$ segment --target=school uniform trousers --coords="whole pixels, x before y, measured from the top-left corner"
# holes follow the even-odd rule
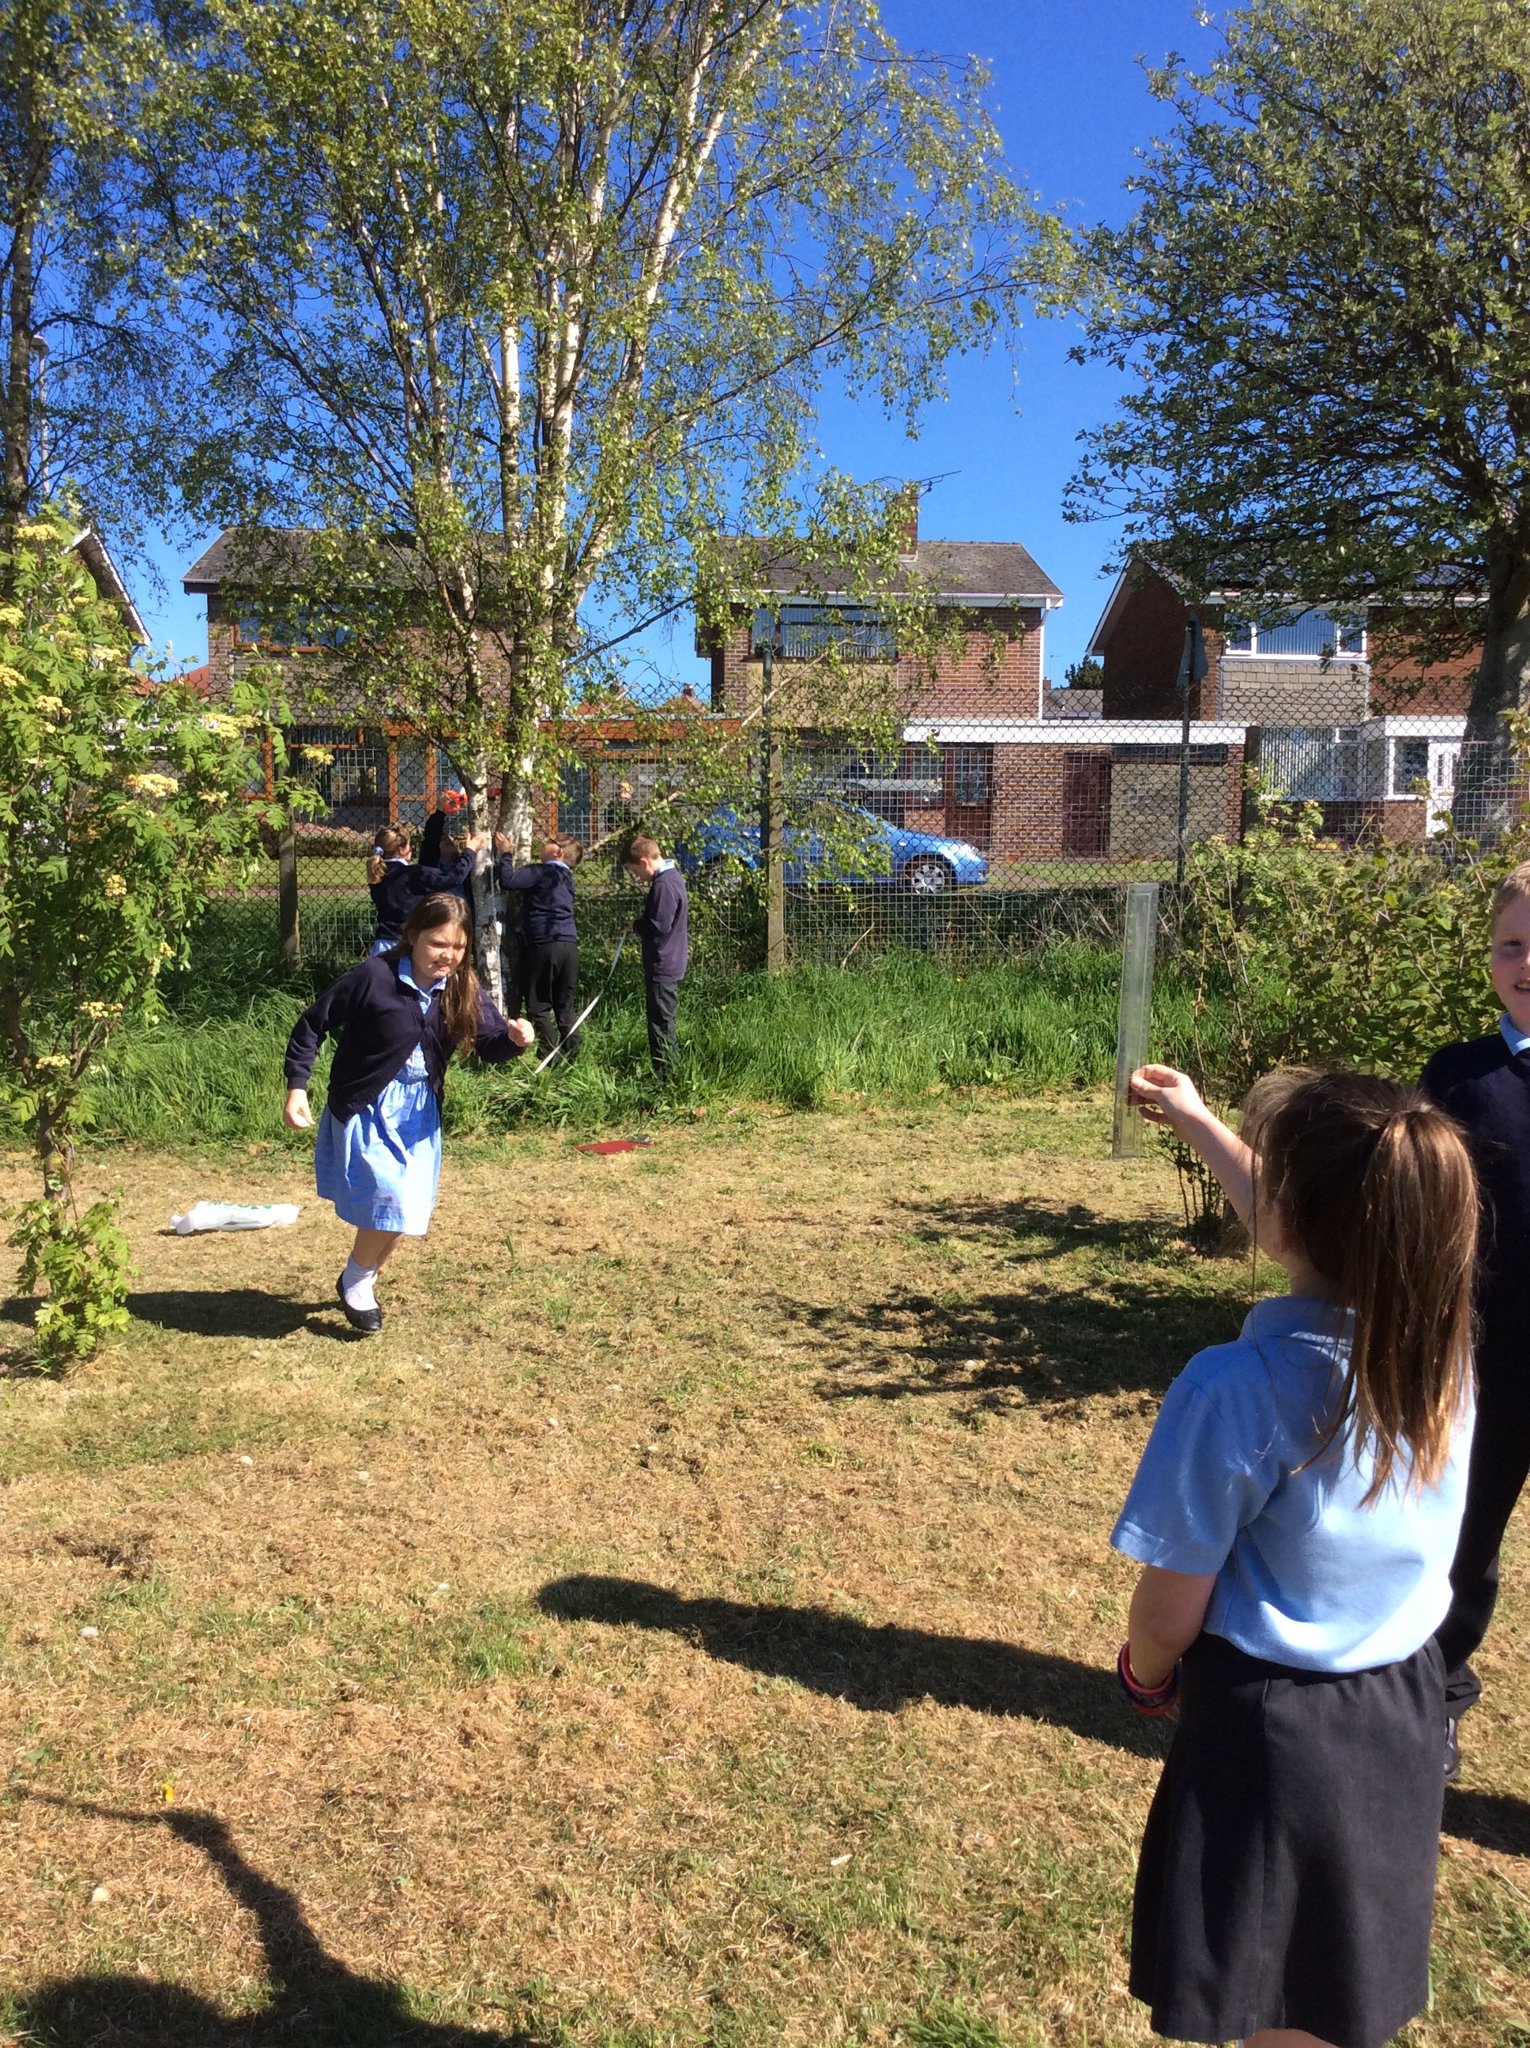
[[[526,1013],[544,1053],[558,1052],[560,1062],[574,1059],[580,1048],[582,1033],[574,1029],[579,964],[578,941],[554,941],[524,945],[522,972],[524,979]]]
[[[1482,1684],[1469,1662],[1489,1630],[1499,1591],[1499,1555],[1504,1535],[1530,1473],[1530,1362],[1525,1355],[1528,1339],[1503,1335],[1501,1319],[1497,1317],[1478,1354],[1477,1418],[1470,1459],[1466,1507],[1451,1573],[1452,1604],[1436,1635],[1447,1665],[1446,1696],[1448,1713],[1457,1717],[1480,1698]]]

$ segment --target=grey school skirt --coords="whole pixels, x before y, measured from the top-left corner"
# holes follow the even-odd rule
[[[1262,1661],[1208,1634],[1185,1657],[1180,1722],[1151,1808],[1139,1859],[1134,1910],[1130,1988],[1150,2009],[1155,2032],[1194,2043],[1226,2043],[1267,2027],[1305,2030],[1340,2048],[1380,2048],[1427,2005],[1433,1897],[1443,1799],[1444,1667],[1433,1641],[1401,1663],[1350,1674],[1312,1673]]]

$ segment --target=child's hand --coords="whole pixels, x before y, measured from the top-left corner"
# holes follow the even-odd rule
[[[1167,1125],[1178,1133],[1186,1126],[1207,1114],[1204,1102],[1191,1079],[1184,1073],[1166,1066],[1150,1065],[1133,1071],[1130,1082],[1129,1100],[1137,1106],[1146,1120]]]
[[[514,843],[511,836],[501,831],[496,831],[493,836],[493,845],[495,850],[502,854],[512,853],[514,849]]]
[[[535,1035],[534,1028],[528,1020],[521,1018],[515,1018],[508,1021],[508,1034],[513,1042],[523,1049],[530,1047]]]
[[[474,832],[470,832],[463,837],[461,843],[467,850],[475,852],[487,850],[490,844],[490,835],[487,827]]]
[[[284,1102],[283,1119],[286,1126],[294,1130],[307,1130],[313,1127],[314,1120],[305,1088],[295,1088],[288,1091]]]

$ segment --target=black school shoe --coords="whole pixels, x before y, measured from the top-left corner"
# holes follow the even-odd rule
[[[364,1334],[375,1334],[380,1332],[383,1325],[383,1310],[379,1307],[365,1309],[353,1307],[347,1300],[343,1292],[343,1274],[337,1278],[336,1291],[344,1314],[351,1327]]]
[[[1447,1784],[1455,1782],[1459,1777],[1461,1765],[1459,1742],[1459,1716],[1448,1716],[1446,1722],[1446,1733],[1444,1755],[1444,1779]]]

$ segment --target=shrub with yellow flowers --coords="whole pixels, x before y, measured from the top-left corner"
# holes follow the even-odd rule
[[[34,1133],[43,1192],[12,1215],[23,1288],[47,1290],[36,1317],[37,1363],[57,1372],[126,1320],[127,1249],[110,1202],[79,1212],[72,1187],[73,1140],[86,1116],[89,1070],[118,1025],[153,1017],[164,968],[185,957],[192,926],[213,893],[238,885],[254,870],[262,823],[280,823],[280,807],[247,792],[264,786],[258,755],[269,732],[281,761],[281,714],[258,678],[244,678],[216,711],[176,680],[158,679],[137,664],[123,614],[98,594],[71,544],[78,527],[51,511],[18,527],[10,553],[0,553],[0,1101]]]

